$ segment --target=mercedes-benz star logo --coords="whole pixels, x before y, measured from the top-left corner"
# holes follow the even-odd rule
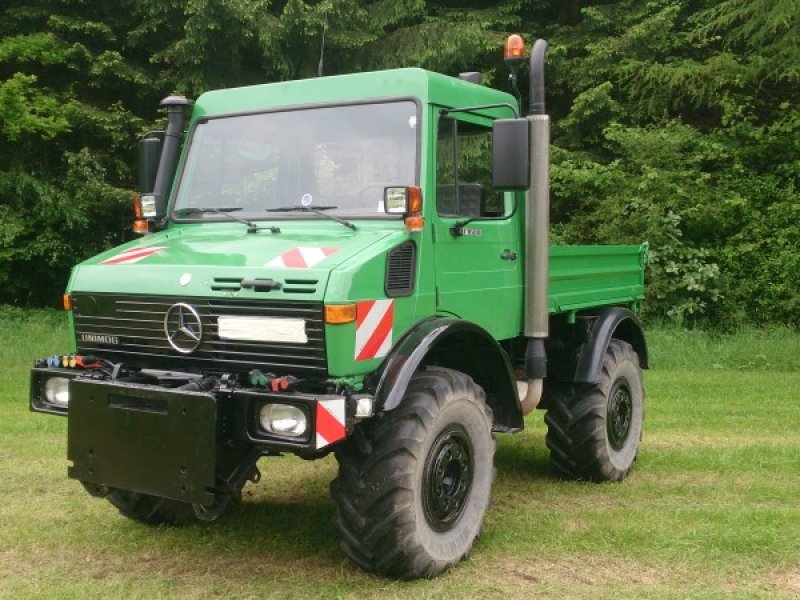
[[[177,303],[170,307],[164,318],[164,331],[170,345],[177,351],[184,354],[189,354],[195,351],[201,344],[203,335],[202,321],[197,311],[190,305],[183,303]]]

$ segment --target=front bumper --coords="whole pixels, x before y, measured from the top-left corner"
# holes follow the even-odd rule
[[[73,462],[68,475],[92,487],[120,488],[202,505],[212,504],[215,491],[228,476],[231,452],[267,454],[286,451],[309,457],[322,455],[335,443],[345,438],[354,421],[354,406],[348,397],[335,395],[318,395],[295,392],[271,393],[259,388],[241,388],[219,391],[199,392],[92,378],[90,374],[74,370],[38,367],[33,369],[31,379],[30,406],[33,411],[66,415],[68,419],[68,459]],[[259,422],[260,407],[269,403],[294,405],[305,413],[308,426],[304,435],[294,438],[283,437],[264,431]],[[47,402],[43,390],[48,377],[69,378],[69,408],[59,407]]]

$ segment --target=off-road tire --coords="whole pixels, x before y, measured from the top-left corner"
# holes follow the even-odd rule
[[[337,505],[335,522],[345,554],[365,570],[393,578],[408,579],[435,577],[468,556],[481,529],[494,477],[495,440],[492,435],[492,412],[486,405],[484,392],[468,375],[445,368],[429,367],[413,376],[400,406],[361,424],[351,438],[335,451],[339,466],[338,477],[331,483],[331,493]]]
[[[548,392],[548,408],[545,419],[548,428],[546,443],[550,451],[550,462],[566,478],[596,481],[622,481],[632,468],[637,455],[643,429],[644,411],[644,392],[638,356],[629,343],[612,339],[604,357],[598,382],[594,385],[576,384],[550,384]]]
[[[194,509],[190,503],[183,502],[125,490],[116,489],[111,491],[106,497],[111,504],[115,506],[122,515],[132,520],[150,525],[184,526],[192,523],[197,520]]]

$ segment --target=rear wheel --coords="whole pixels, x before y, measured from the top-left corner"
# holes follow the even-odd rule
[[[355,435],[336,451],[340,474],[330,487],[338,508],[335,523],[342,539],[342,548],[349,557],[364,569],[384,575],[406,579],[435,576],[450,568],[468,555],[481,528],[494,476],[493,460],[495,443],[491,433],[492,415],[486,404],[483,390],[465,374],[442,368],[429,368],[414,375],[400,407],[362,424]]]
[[[551,385],[548,396],[548,409],[545,419],[548,429],[546,440],[550,453],[551,462],[560,473],[570,478],[598,481],[621,481],[631,469],[636,458],[643,429],[644,407],[644,393],[638,356],[630,344],[619,340],[611,340],[602,364],[599,381],[594,385],[564,384]]]

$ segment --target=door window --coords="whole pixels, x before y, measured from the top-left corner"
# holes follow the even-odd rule
[[[496,218],[509,216],[509,203],[503,193],[492,188],[492,175],[491,171],[492,159],[492,131],[491,127],[443,116],[439,121],[437,141],[437,211],[440,216],[474,218]]]

